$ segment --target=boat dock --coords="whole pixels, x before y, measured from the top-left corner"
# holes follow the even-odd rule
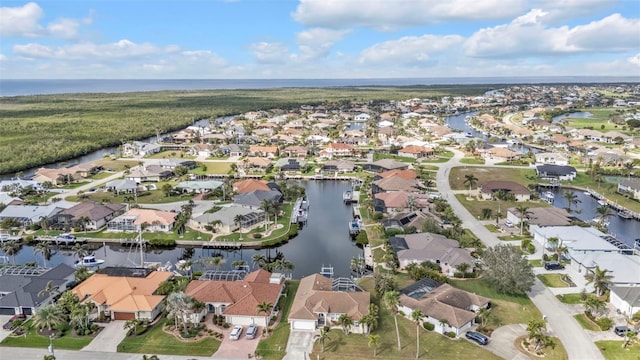
[[[619,216],[625,219],[631,219],[640,220],[640,213],[631,211],[620,205],[616,202],[609,200],[603,195],[597,192],[590,189],[586,189],[588,190],[584,191],[594,198],[598,200],[598,203],[602,206],[608,206],[615,210]]]
[[[292,210],[290,221],[292,224],[297,223],[307,223],[309,205],[310,205],[306,198],[300,197],[296,201]]]
[[[71,238],[71,237],[47,236],[38,236],[33,239],[37,242],[43,242],[52,243],[56,245],[68,246],[72,246],[78,243],[82,244],[87,243],[87,238],[75,237]],[[100,239],[101,243],[104,239]]]

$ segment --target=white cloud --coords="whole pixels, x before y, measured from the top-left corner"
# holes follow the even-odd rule
[[[550,27],[546,25],[549,13],[539,9],[533,9],[528,13],[515,19],[511,23],[478,30],[464,43],[465,53],[470,56],[499,58],[504,57],[522,57],[564,55],[573,53],[596,52],[611,52],[631,50],[640,47],[640,37],[637,32],[640,27],[640,19],[627,19],[618,14],[614,14],[600,20],[571,28],[567,26],[555,27]]]
[[[377,64],[401,64],[410,65],[431,64],[436,60],[434,56],[436,56],[451,49],[462,42],[464,38],[457,35],[447,35],[443,36],[431,35],[424,35],[419,37],[414,36],[410,36],[377,44],[362,51],[360,55],[359,62],[362,64],[372,63]]]
[[[177,48],[170,46],[164,49],[148,43],[137,44],[125,39],[114,43],[102,44],[97,44],[88,42],[56,47],[51,47],[39,44],[31,43],[24,45],[14,45],[13,50],[14,54],[25,57],[32,58],[81,59],[88,59],[92,58],[99,59],[123,59],[148,56],[172,52]]]
[[[0,37],[33,37],[42,36],[44,29],[39,25],[39,21],[44,15],[43,11],[37,3],[30,2],[21,7],[0,7],[0,30]]]
[[[637,54],[627,59],[627,61],[631,64],[636,66],[640,68],[640,53]]]
[[[0,54],[0,61],[4,61],[8,60],[8,57],[6,55],[2,54]]]
[[[545,10],[549,15],[546,20],[550,23],[559,23],[566,22],[568,19],[597,14],[604,8],[612,6],[617,1],[605,0],[533,0],[532,3],[531,8],[540,8]]]
[[[289,54],[289,50],[287,46],[283,43],[277,42],[260,42],[249,45],[249,47],[252,51],[255,58],[257,62],[264,64],[272,64],[283,63],[288,60]]]
[[[341,40],[344,36],[350,32],[349,30],[335,30],[319,28],[314,28],[303,32],[299,32],[296,37],[296,41],[299,47],[300,55],[294,58],[305,61],[320,58],[327,56],[335,43]]]
[[[339,28],[358,26],[369,27],[384,30],[437,23],[448,20],[459,21],[497,19],[503,19],[510,18],[519,14],[526,8],[526,0],[424,0],[315,0],[300,0],[300,3],[292,15],[295,20],[305,25],[316,27]]]

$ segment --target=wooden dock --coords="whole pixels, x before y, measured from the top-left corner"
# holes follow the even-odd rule
[[[640,213],[632,211],[620,205],[616,202],[612,201],[608,199],[603,195],[591,189],[587,189],[586,192],[588,192],[591,196],[599,201],[603,201],[606,205],[619,212],[625,212],[625,218],[631,218],[636,220],[640,220]]]

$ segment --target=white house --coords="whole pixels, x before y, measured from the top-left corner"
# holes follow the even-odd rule
[[[630,316],[640,311],[640,286],[612,286],[610,289],[610,303],[614,306],[624,314]]]

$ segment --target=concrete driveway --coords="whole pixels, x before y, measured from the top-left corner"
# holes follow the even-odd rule
[[[307,331],[294,331],[292,330],[289,337],[286,349],[286,354],[283,360],[305,360],[309,359],[309,354],[313,348],[313,339],[315,332]]]
[[[11,334],[11,331],[9,331],[5,330],[0,327],[0,342],[4,340],[5,338]],[[13,316],[9,315],[0,315],[0,326],[4,325],[5,323],[9,321],[9,319]]]
[[[108,323],[104,326],[102,331],[95,337],[91,343],[84,347],[81,351],[89,351],[112,352],[117,352],[117,346],[126,336],[127,331],[124,327],[125,321],[121,320],[116,320]]]
[[[527,334],[525,326],[521,324],[512,324],[500,327],[494,330],[491,335],[489,344],[486,345],[485,348],[495,354],[507,360],[526,360],[530,358],[519,351],[514,344],[517,337]]]
[[[238,340],[231,340],[229,336],[232,328],[221,330],[216,328],[215,330],[223,333],[224,336],[218,350],[214,353],[213,358],[218,359],[218,358],[233,359],[247,359],[249,354],[254,354],[261,337],[262,331],[262,327],[260,327],[255,339],[249,340],[245,338],[247,327],[245,325],[241,338]]]

